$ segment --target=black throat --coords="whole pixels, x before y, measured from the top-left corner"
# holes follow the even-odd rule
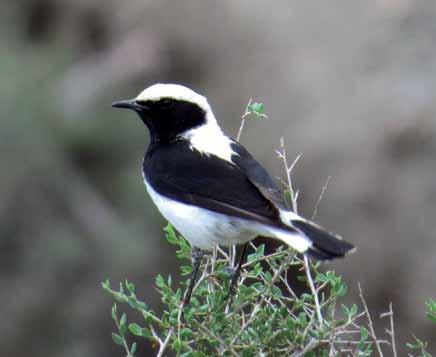
[[[190,102],[171,98],[164,98],[157,101],[150,101],[140,102],[145,109],[137,111],[143,121],[149,129],[151,138],[151,145],[162,144],[167,144],[176,141],[181,134],[189,130],[200,126],[206,123],[206,112],[198,105]]]

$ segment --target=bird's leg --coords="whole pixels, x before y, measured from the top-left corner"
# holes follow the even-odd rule
[[[243,247],[239,259],[237,267],[232,273],[232,277],[229,292],[229,297],[233,294],[239,277],[241,273],[241,270],[242,266],[246,253],[247,248],[249,243],[245,243]]]
[[[182,305],[183,306],[187,305],[189,303],[192,293],[197,277],[201,262],[204,252],[200,249],[196,247],[192,247],[191,255],[193,267],[193,271],[191,275],[189,286],[185,294]]]

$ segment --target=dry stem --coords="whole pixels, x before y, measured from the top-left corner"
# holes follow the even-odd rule
[[[366,317],[367,315],[368,324],[370,335],[372,338],[376,347],[378,353],[380,357],[383,357],[383,355],[379,341],[377,338],[373,325],[372,319],[370,314],[365,300],[363,296],[363,293],[361,289],[360,283],[358,284],[359,294],[360,298],[362,302],[364,309]]]
[[[390,322],[390,330],[388,329],[386,329],[387,334],[391,337],[391,345],[394,357],[397,357],[396,345],[395,336],[394,324],[393,315],[392,302],[390,302],[389,307],[389,311],[386,313],[381,314],[380,317],[383,318],[389,316]]]

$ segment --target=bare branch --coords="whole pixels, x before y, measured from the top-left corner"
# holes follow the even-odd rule
[[[314,220],[317,215],[319,206],[323,198],[326,191],[331,178],[331,176],[328,176],[324,185],[322,188],[320,195],[317,201],[312,215],[311,220]]]
[[[380,357],[383,357],[383,355],[379,341],[377,338],[373,325],[372,319],[370,314],[365,300],[361,289],[360,283],[358,284],[359,294],[360,298],[362,302],[364,308],[365,314],[367,317],[370,334],[375,344],[378,353]]]
[[[301,154],[298,155],[294,160],[290,166],[288,165],[286,152],[284,139],[285,138],[281,137],[280,142],[280,147],[281,151],[277,151],[278,156],[282,160],[285,170],[288,188],[291,195],[292,207],[294,212],[297,213],[298,208],[297,203],[297,198],[298,194],[296,194],[293,188],[291,177],[291,173],[296,165],[301,156]]]
[[[386,331],[391,338],[391,345],[394,357],[397,357],[396,344],[395,337],[395,333],[394,326],[392,302],[390,302],[389,307],[389,311],[380,315],[380,318],[389,317],[390,321],[390,330],[386,329]]]
[[[165,350],[168,345],[169,342],[173,334],[173,329],[170,329],[168,334],[163,342],[159,339],[160,347],[158,352],[157,357],[162,357]]]
[[[252,98],[250,98],[245,110],[244,114],[241,117],[241,122],[236,139],[236,141],[238,141],[239,143],[241,135],[244,128],[245,122],[248,115],[250,114],[249,107],[250,106],[252,102]]]
[[[310,289],[314,298],[316,308],[316,312],[318,320],[319,326],[323,326],[323,320],[320,307],[318,295],[316,291],[312,277],[310,271],[309,261],[307,256],[305,253],[303,257],[304,265],[304,267],[308,281]]]
[[[120,336],[122,337],[122,343],[124,350],[125,348],[126,353],[126,357],[133,357],[133,356],[130,351],[129,346],[128,347],[127,342],[124,336]],[[120,330],[120,324],[117,318],[114,319],[116,325],[118,329],[119,332]]]

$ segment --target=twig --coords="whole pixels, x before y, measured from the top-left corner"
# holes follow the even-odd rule
[[[280,141],[281,151],[277,153],[282,160],[285,168],[287,178],[287,182],[288,186],[291,196],[293,211],[298,215],[298,204],[297,206],[298,191],[295,195],[291,178],[291,173],[296,164],[301,156],[301,154],[296,157],[291,166],[288,166],[284,141],[283,136]],[[323,321],[318,295],[314,285],[310,270],[308,258],[306,254],[304,254],[303,259],[303,264],[306,274],[308,281],[309,286],[314,299],[316,310],[317,317],[320,328],[324,322]]]
[[[182,323],[182,318],[184,309],[184,305],[183,300],[179,307],[178,315],[177,320],[177,339],[180,340],[181,327]]]
[[[360,341],[356,341],[344,340],[345,341],[339,340],[334,341],[334,343],[340,344],[357,345],[363,342]],[[384,344],[389,344],[390,346],[390,342],[386,340],[378,340],[379,343]],[[328,343],[331,341],[329,340],[320,340],[320,342],[324,343]],[[373,343],[369,341],[365,341],[364,344],[371,344]]]
[[[390,330],[386,329],[386,331],[391,338],[391,345],[394,357],[397,357],[396,345],[395,336],[394,324],[393,315],[392,302],[390,302],[389,307],[389,311],[380,315],[380,318],[385,318],[383,317],[389,316],[390,320]]]
[[[383,355],[378,339],[377,339],[373,325],[372,319],[369,312],[366,302],[363,296],[363,293],[361,289],[360,283],[358,283],[359,295],[363,305],[365,311],[365,315],[367,316],[369,331],[370,329],[370,334],[375,344],[378,353],[380,357],[383,357]]]
[[[314,299],[318,321],[320,328],[323,324],[323,320],[322,316],[321,311],[318,295],[315,289],[314,283],[311,275],[310,270],[308,258],[306,254],[304,254],[303,257],[304,267],[308,281],[310,289],[314,298]]]
[[[165,350],[168,345],[168,344],[173,333],[173,329],[170,329],[168,334],[164,341],[162,342],[159,338],[158,340],[160,344],[160,347],[158,353],[156,357],[162,357]]]
[[[268,260],[274,257],[287,254],[286,253],[286,251],[278,251],[280,252],[276,252],[269,255],[266,255],[264,256],[249,262],[244,263],[242,266],[242,268],[246,268],[252,265],[265,260]],[[257,248],[254,246],[253,244],[254,248]]]
[[[193,292],[199,287],[203,280],[209,276],[208,271],[209,264],[210,260],[210,256],[207,256],[206,263],[202,266],[203,270],[202,274],[198,280],[197,281],[195,285],[194,284]]]
[[[252,102],[252,98],[250,98],[245,110],[244,114],[241,117],[241,122],[236,139],[236,141],[238,141],[239,143],[241,135],[244,128],[245,122],[248,115],[250,114],[249,107],[250,106]]]
[[[211,272],[212,274],[215,270],[216,263],[217,259],[217,255],[218,251],[217,246],[215,246],[212,251],[211,268]]]
[[[321,201],[323,198],[328,186],[331,176],[328,176],[324,185],[322,188],[320,195],[317,201],[312,215],[311,220],[314,220],[317,215],[319,206]]]
[[[216,263],[217,257],[217,249],[218,248],[214,247],[212,252],[211,263],[210,274],[214,274],[215,270]],[[209,293],[213,293],[215,292],[215,288],[213,283],[209,281],[208,283],[208,287]]]
[[[203,331],[205,334],[214,338],[219,342],[221,350],[225,350],[226,348],[226,344],[224,340],[218,335],[213,332],[203,325],[196,320],[194,318],[193,323],[195,323],[199,329],[203,330]],[[237,354],[232,350],[229,351],[232,352],[233,355],[237,356]]]
[[[217,246],[216,245],[217,252],[218,252],[228,261],[230,261],[230,259],[228,255],[221,247]]]
[[[236,257],[237,253],[236,249],[236,245],[231,245],[230,250],[229,248],[229,253],[231,266],[233,269],[236,265]]]
[[[133,357],[133,356],[130,351],[129,346],[127,344],[125,337],[121,335],[122,339],[122,344],[127,354],[126,353],[126,357]],[[115,318],[115,323],[118,329],[119,332],[120,330],[120,325],[118,319],[119,318]]]
[[[311,351],[317,347],[320,343],[320,341],[315,339],[312,339],[305,347],[302,351],[296,352],[291,355],[291,357],[302,357],[307,353]]]
[[[291,194],[292,206],[294,212],[297,213],[298,207],[297,203],[298,191],[294,191],[291,178],[291,173],[301,156],[301,154],[297,155],[292,164],[289,167],[288,165],[285,146],[284,138],[282,136],[280,140],[280,145],[281,151],[277,151],[275,152],[279,155],[278,156],[283,162],[286,174],[288,188]]]
[[[160,325],[161,326],[165,325],[164,324],[163,321],[153,314],[147,311],[143,311],[143,317],[146,319],[150,318]]]
[[[261,308],[260,304],[256,304],[253,308],[252,312],[248,320],[246,321],[238,332],[233,339],[230,344],[230,346],[232,346],[243,332],[249,325],[253,320],[255,316],[257,313]]]

